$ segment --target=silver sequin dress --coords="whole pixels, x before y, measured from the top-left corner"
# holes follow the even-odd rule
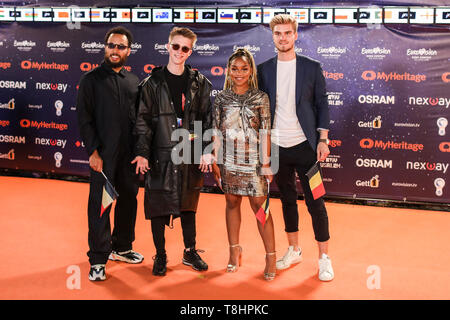
[[[246,93],[239,95],[230,90],[225,90],[221,92],[216,96],[213,107],[214,115],[214,129],[216,129],[222,134],[221,149],[219,153],[219,164],[222,180],[222,186],[224,193],[247,196],[257,197],[267,195],[268,186],[265,178],[260,171],[261,167],[259,146],[260,142],[260,134],[270,133],[271,121],[269,99],[267,94],[257,89],[250,89]]]

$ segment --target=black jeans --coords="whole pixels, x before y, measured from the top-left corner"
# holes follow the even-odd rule
[[[181,213],[180,217],[185,248],[195,248],[196,242],[196,213],[191,211],[186,211]],[[154,244],[158,255],[162,255],[166,254],[165,247],[165,226],[168,222],[169,217],[165,216],[161,216],[159,217],[155,217],[151,219],[151,226]]]
[[[329,229],[327,212],[323,198],[315,200],[313,198],[306,174],[309,168],[315,163],[317,158],[316,153],[310,146],[308,140],[302,143],[289,148],[279,147],[279,170],[275,177],[275,181],[280,191],[280,197],[282,202],[283,216],[285,224],[285,232],[298,232],[299,218],[297,204],[298,193],[297,193],[295,172],[297,172],[299,178],[302,186],[307,207],[312,219],[312,223],[316,241],[323,242],[329,240]]]
[[[132,243],[135,239],[135,229],[137,205],[137,201],[136,197],[138,193],[139,183],[138,178],[130,162],[129,156],[120,155],[113,159],[103,159],[103,171],[115,188],[119,196],[115,205],[114,216],[114,229],[111,235],[110,214],[112,205],[109,206],[100,218],[103,188],[105,180],[102,174],[90,169],[90,186],[88,206],[88,219],[89,231],[88,236],[89,250],[87,254],[91,265],[100,264],[105,264],[112,250],[119,251],[126,251],[132,249]]]

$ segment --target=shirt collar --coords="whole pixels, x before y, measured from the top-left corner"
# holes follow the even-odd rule
[[[108,73],[121,76],[122,78],[125,77],[125,72],[124,68],[121,68],[121,69],[118,73],[113,70],[104,60],[101,65]]]

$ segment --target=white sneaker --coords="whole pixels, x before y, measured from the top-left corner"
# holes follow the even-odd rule
[[[287,269],[288,268],[293,264],[294,264],[298,263],[302,261],[302,252],[300,247],[298,251],[294,251],[294,247],[293,246],[289,246],[288,250],[282,258],[276,262],[276,268],[279,270]]]
[[[331,260],[328,255],[324,254],[322,254],[322,256],[319,260],[319,280],[324,281],[329,281],[333,280],[334,276],[334,272],[332,266]]]
[[[94,281],[102,281],[106,280],[105,269],[105,264],[99,264],[95,265],[92,265],[90,269],[89,276],[89,280]]]

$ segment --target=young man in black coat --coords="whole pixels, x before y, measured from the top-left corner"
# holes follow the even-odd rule
[[[185,248],[182,262],[198,271],[208,270],[208,266],[200,257],[196,248],[196,228],[195,215],[203,180],[202,171],[211,171],[211,154],[201,155],[205,144],[202,140],[203,133],[212,127],[210,95],[211,85],[207,78],[184,64],[192,52],[197,37],[190,29],[174,27],[169,36],[169,42],[166,46],[169,54],[169,60],[166,66],[153,69],[151,75],[142,82],[140,92],[140,99],[135,130],[137,135],[136,154],[136,173],[145,173],[145,194],[144,203],[146,218],[151,220],[153,239],[157,251],[153,268],[153,275],[164,276],[166,273],[167,257],[165,249],[165,225],[171,225],[174,218],[180,217]],[[177,129],[188,133],[187,143],[193,147],[180,150],[179,140],[171,140]],[[173,158],[181,152],[187,157],[181,162]],[[199,145],[201,150],[195,156],[195,150]]]

